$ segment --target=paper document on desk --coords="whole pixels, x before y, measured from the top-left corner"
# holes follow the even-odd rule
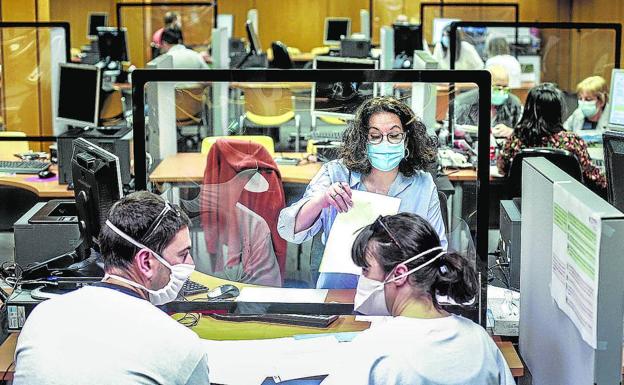
[[[560,309],[567,315],[577,328],[584,341],[595,349],[597,348],[597,288],[599,273],[599,257],[601,233],[601,223],[600,214],[593,212],[582,202],[570,194],[558,182],[553,185],[553,230],[551,286],[551,294]]]
[[[398,198],[391,197],[384,195],[360,191],[352,191],[353,206],[348,212],[337,214],[328,237],[319,271],[322,272],[347,273],[361,275],[361,269],[354,264],[351,258],[351,249],[357,235],[356,231],[372,223],[381,215],[390,215],[398,213],[401,200]]]
[[[207,353],[211,383],[218,383],[232,385],[241,385],[260,384],[268,377],[272,377],[276,383],[298,378],[329,374],[330,363],[338,358],[332,352],[337,352],[338,343],[335,338],[329,336],[320,338],[301,340],[296,340],[292,338],[284,338],[260,340],[226,341],[219,341],[203,340],[202,342]]]
[[[244,287],[236,300],[238,302],[255,302],[266,303],[270,302],[289,303],[324,303],[328,292],[327,289],[271,288],[269,287]]]

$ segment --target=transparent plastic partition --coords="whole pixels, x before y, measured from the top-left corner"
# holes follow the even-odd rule
[[[68,61],[68,45],[66,31],[62,26],[39,25],[35,23],[0,23],[0,131],[15,132],[29,136],[49,136],[60,133],[63,128],[55,119],[57,114],[59,82],[59,64]],[[38,142],[31,142],[27,146],[33,150],[48,150]]]
[[[118,25],[127,29],[128,46],[130,62],[138,68],[144,68],[149,61],[162,53],[159,48],[153,41],[154,33],[164,27],[164,18],[167,13],[172,12],[178,14],[184,45],[200,53],[206,53],[211,41],[211,36],[215,18],[215,6],[211,3],[188,3],[177,5],[173,3],[166,5],[159,3],[152,4],[146,3],[135,4],[131,3],[117,3],[119,19]]]
[[[341,271],[354,275],[350,283],[341,283],[343,291],[331,289],[321,302],[352,303],[359,270],[350,259],[350,241],[332,239],[331,229],[338,212],[333,208],[323,208],[318,224],[309,231],[295,231],[298,203],[324,193],[333,179],[349,182],[352,189],[366,190],[366,177],[372,169],[365,153],[370,121],[353,121],[358,107],[373,98],[384,96],[395,98],[415,113],[417,123],[402,124],[399,129],[406,132],[406,141],[412,169],[404,160],[406,186],[401,187],[399,211],[411,211],[428,218],[447,247],[466,256],[477,267],[477,194],[479,135],[477,127],[456,131],[454,144],[447,125],[450,83],[347,81],[332,80],[312,82],[274,81],[193,82],[149,81],[145,85],[148,188],[180,206],[192,220],[193,255],[198,271],[211,277],[210,282],[282,288],[328,288],[324,275]],[[438,191],[421,197],[416,186],[434,179]],[[242,307],[238,303],[237,312],[269,313],[277,311],[266,307]],[[358,228],[374,221],[373,211],[364,210]],[[475,83],[461,83],[461,90],[479,92]],[[344,167],[345,157],[358,166]],[[308,311],[318,311],[315,304],[309,303]],[[288,313],[295,312],[292,307],[279,310]]]

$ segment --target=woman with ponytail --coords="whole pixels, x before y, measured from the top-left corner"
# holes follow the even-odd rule
[[[421,385],[464,384],[498,385],[515,383],[501,352],[483,328],[470,320],[447,312],[438,303],[437,296],[446,296],[458,303],[466,303],[474,298],[479,288],[475,270],[468,261],[458,254],[445,252],[435,231],[426,220],[416,214],[403,213],[379,218],[372,224],[365,227],[358,235],[352,249],[352,260],[364,270],[359,280],[355,301],[355,310],[366,315],[390,315],[394,318],[362,333],[347,347],[350,365],[343,364],[329,376],[323,384],[417,384]]]

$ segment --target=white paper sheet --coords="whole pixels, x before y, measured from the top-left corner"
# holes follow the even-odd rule
[[[398,212],[401,200],[399,198],[389,197],[384,195],[360,191],[352,191],[353,206],[347,213],[339,213],[336,217],[328,237],[319,271],[323,272],[346,273],[361,275],[361,269],[354,264],[351,258],[351,248],[357,235],[356,231],[369,224],[373,223],[379,215],[392,215]]]
[[[227,341],[220,341],[202,340],[207,353],[210,372],[210,379],[212,383],[220,383],[230,385],[249,385],[260,384],[268,377],[273,377],[276,382],[286,381],[292,379],[329,374],[331,362],[336,360],[339,351],[337,340],[330,336],[318,338],[299,340],[292,338],[285,338],[261,340]]]
[[[236,300],[238,302],[258,302],[303,303],[324,303],[328,292],[328,289],[305,289],[258,287],[244,287]]]
[[[568,316],[578,329],[583,339],[593,348],[597,348],[597,336],[596,332],[597,316],[597,288],[599,269],[599,253],[601,233],[600,215],[591,211],[580,200],[570,195],[560,184],[556,183],[553,187],[553,233],[551,287],[551,294],[560,309]]]

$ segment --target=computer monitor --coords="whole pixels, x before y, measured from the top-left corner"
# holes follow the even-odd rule
[[[128,60],[128,56],[126,32],[126,28],[104,27],[98,27],[97,29],[100,60],[119,62]]]
[[[312,89],[311,104],[311,111],[313,116],[330,116],[347,119],[351,119],[354,115],[355,111],[364,100],[374,97],[377,93],[374,83],[370,82],[357,83],[349,82],[316,82]],[[338,70],[349,69],[370,70],[378,68],[378,61],[373,59],[348,58],[327,56],[317,56],[313,62],[313,69],[320,69]]]
[[[98,67],[90,65],[60,63],[60,67],[57,121],[72,125],[83,126],[97,126],[99,118],[99,104],[101,85],[101,72]]]
[[[98,237],[102,226],[107,219],[108,213],[113,204],[123,197],[119,157],[97,146],[83,138],[79,138],[73,141],[72,168],[72,178],[74,182],[74,190],[80,230],[85,246],[98,245]]]
[[[93,40],[98,37],[97,28],[100,27],[107,27],[108,15],[107,13],[90,13],[88,18],[87,37]]]
[[[260,55],[262,53],[262,49],[261,44],[252,21],[247,19],[246,26],[246,31],[250,46],[250,52],[256,55]]]
[[[610,111],[608,123],[610,129],[620,130],[624,130],[624,69],[613,69],[612,72],[610,93],[611,91],[610,104]]]
[[[417,24],[393,24],[394,36],[394,52],[395,56],[402,54],[412,57],[415,50],[423,50],[423,38],[421,25]]]
[[[329,17],[325,19],[324,32],[324,38],[323,43],[327,46],[334,46],[339,45],[342,36],[349,37],[351,33],[351,18],[335,17]]]
[[[433,23],[433,27],[432,44],[435,44],[440,41],[444,28],[451,23],[455,21],[460,21],[460,19],[448,18],[434,18]]]
[[[603,138],[604,159],[608,186],[608,201],[619,210],[624,212],[624,131],[604,131]]]

